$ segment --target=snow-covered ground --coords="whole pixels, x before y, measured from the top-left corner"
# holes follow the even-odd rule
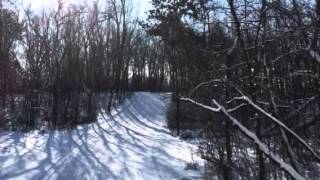
[[[186,170],[186,165],[194,161],[201,165],[204,163],[195,152],[197,147],[170,135],[169,131],[166,126],[165,116],[168,103],[168,95],[153,93],[135,93],[127,99],[122,105],[113,111],[111,116],[101,112],[96,123],[83,125],[73,130],[50,131],[44,134],[36,131],[30,133],[12,132],[0,132],[0,179],[29,179],[31,180],[54,179],[80,180],[85,179],[144,179],[148,180],[161,179],[167,180],[188,178],[189,179],[201,179],[201,171],[190,170]]]

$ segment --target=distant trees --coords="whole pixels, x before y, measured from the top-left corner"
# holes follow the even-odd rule
[[[107,106],[106,110],[110,111],[113,105],[117,103],[128,90],[151,90],[166,89],[170,88],[170,82],[166,75],[168,67],[166,60],[162,58],[164,45],[158,39],[147,36],[139,26],[136,18],[132,17],[132,3],[127,0],[111,0],[103,3],[94,2],[88,7],[74,5],[67,7],[60,1],[55,9],[46,10],[39,14],[35,14],[29,9],[25,10],[22,21],[19,21],[17,13],[1,5],[1,30],[0,34],[1,40],[1,71],[0,88],[1,92],[2,108],[5,109],[9,103],[18,107],[0,115],[4,117],[1,124],[15,128],[19,127],[26,128],[43,126],[56,127],[67,127],[80,123],[95,120],[97,105],[95,96],[97,93],[108,92],[108,101],[104,102]],[[17,56],[17,51],[21,55],[18,63]],[[6,98],[10,93],[11,99],[6,102]]]

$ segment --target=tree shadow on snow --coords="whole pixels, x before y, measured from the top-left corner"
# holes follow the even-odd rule
[[[29,179],[69,179],[125,179],[131,177],[136,177],[140,173],[142,179],[157,176],[156,179],[164,179],[181,175],[181,170],[176,169],[176,163],[182,161],[168,152],[166,147],[175,145],[179,146],[177,139],[170,136],[169,132],[166,128],[162,127],[165,117],[164,113],[165,105],[160,97],[153,96],[149,93],[144,93],[140,94],[135,94],[126,100],[113,116],[102,111],[106,108],[101,106],[100,119],[96,123],[83,125],[73,130],[50,131],[45,134],[35,133],[31,135],[27,133],[10,133],[0,137],[0,145],[6,144],[8,152],[0,152],[0,160],[2,164],[0,167],[0,179],[16,178]]]

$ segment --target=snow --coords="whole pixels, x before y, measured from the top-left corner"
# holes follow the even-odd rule
[[[134,93],[129,97],[116,109],[112,111],[111,115],[107,115],[102,109],[97,122],[86,125],[82,125],[75,129],[71,130],[49,131],[43,134],[38,131],[28,133],[0,131],[0,179],[31,179],[35,180],[42,179],[136,179],[181,179],[185,178],[192,179],[200,179],[203,172],[203,161],[196,153],[197,147],[176,137],[171,136],[167,128],[165,119],[167,106],[169,102],[169,96],[164,94],[143,92],[145,93]],[[197,162],[200,166],[200,170],[186,170],[187,164]]]

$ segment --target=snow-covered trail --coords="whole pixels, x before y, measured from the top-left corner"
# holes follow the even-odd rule
[[[9,132],[0,132],[0,179],[28,179],[32,180],[53,179],[91,179],[144,179],[148,180],[161,179],[169,180],[174,179],[182,179],[185,177],[189,179],[201,179],[201,172],[192,170],[185,170],[186,164],[195,161],[202,165],[203,163],[200,158],[194,153],[197,147],[170,135],[165,122],[166,109],[168,104],[168,96],[154,93],[134,93],[118,108],[112,111],[112,117],[101,112],[96,123],[86,125],[82,125],[73,130],[51,131],[45,134],[41,134],[37,131],[31,133]]]

